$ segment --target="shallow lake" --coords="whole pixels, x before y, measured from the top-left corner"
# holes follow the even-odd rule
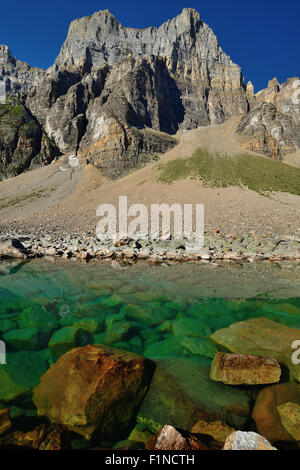
[[[286,262],[278,264],[263,263],[243,264],[189,264],[152,266],[142,263],[122,267],[114,263],[97,261],[86,264],[71,260],[63,261],[34,260],[26,263],[0,262],[0,339],[6,344],[6,364],[0,365],[0,404],[11,404],[11,412],[18,416],[20,406],[30,408],[30,398],[19,393],[23,390],[29,390],[39,382],[39,377],[64,353],[74,347],[89,344],[105,344],[152,358],[183,357],[211,359],[219,348],[209,338],[212,332],[236,322],[252,318],[265,317],[300,330],[300,264]]]

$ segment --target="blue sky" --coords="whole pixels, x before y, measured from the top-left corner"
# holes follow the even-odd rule
[[[69,24],[73,19],[91,14],[97,11],[108,8],[124,26],[143,28],[150,26],[157,26],[180,13],[184,7],[192,7],[199,11],[203,20],[212,27],[226,53],[241,66],[246,80],[252,80],[256,91],[267,86],[267,82],[275,76],[282,82],[292,76],[300,76],[299,46],[300,42],[300,0],[286,0],[282,2],[275,0],[254,0],[250,1],[232,0],[205,0],[201,1],[185,0],[153,0],[149,2],[137,1],[105,0],[100,1],[88,0],[52,0],[44,3],[39,0],[17,1],[13,2],[1,2],[0,13],[0,42],[9,46],[14,56],[33,65],[46,68],[53,63],[67,34]]]

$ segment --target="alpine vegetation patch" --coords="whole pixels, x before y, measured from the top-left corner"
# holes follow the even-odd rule
[[[164,203],[151,205],[149,211],[145,204],[137,203],[128,206],[128,200],[127,196],[119,196],[119,205],[117,209],[113,204],[102,204],[98,206],[96,213],[97,217],[101,217],[96,229],[97,238],[100,240],[116,240],[129,238],[133,240],[147,239],[155,241],[158,240],[167,240],[171,237],[176,240],[180,240],[185,239],[196,242],[198,248],[202,248],[204,243],[204,204],[182,204],[175,203],[171,205]]]

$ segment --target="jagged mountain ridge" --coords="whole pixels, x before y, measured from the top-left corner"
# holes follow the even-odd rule
[[[198,12],[192,9],[184,9],[181,14],[157,28],[142,29],[124,28],[108,10],[98,12],[93,15],[73,21],[70,26],[68,36],[53,66],[40,74],[33,87],[31,77],[27,80],[20,75],[20,88],[24,97],[24,103],[63,153],[77,151],[111,176],[117,176],[147,160],[146,156],[166,151],[175,144],[175,140],[159,133],[175,134],[179,128],[190,129],[212,123],[220,123],[233,115],[247,112],[249,106],[241,70],[222,50],[212,30],[202,21]],[[142,127],[147,127],[150,131],[142,132]]]
[[[97,12],[93,15],[76,20],[71,23],[67,38],[51,71],[66,70],[80,72],[93,69],[100,69],[106,66],[113,67],[132,57],[139,63],[154,56],[163,59],[167,70],[175,80],[181,95],[182,103],[185,109],[185,115],[182,124],[183,128],[192,128],[212,122],[221,122],[233,113],[247,111],[247,101],[245,96],[243,78],[240,67],[232,62],[219,45],[217,39],[210,27],[202,22],[200,15],[196,10],[185,8],[180,15],[166,22],[158,28],[151,27],[143,30],[123,27],[108,10]],[[236,93],[235,99],[231,100],[231,93]]]
[[[296,152],[300,147],[300,80],[296,77],[288,79],[288,81],[280,85],[276,78],[270,81],[267,88],[262,90],[256,94],[252,103],[251,111],[242,118],[237,130],[241,133],[249,137],[247,148],[275,159],[282,160],[287,154]]]
[[[8,91],[18,94],[23,103],[62,153],[76,152],[80,157],[93,163],[107,176],[115,178],[148,162],[152,156],[166,151],[177,143],[172,137],[179,129],[185,130],[216,123],[221,123],[235,115],[245,115],[237,131],[250,136],[249,148],[281,159],[282,138],[275,142],[266,136],[268,124],[257,118],[247,121],[250,112],[260,113],[259,106],[264,107],[265,93],[255,96],[252,84],[245,85],[241,70],[224,52],[211,28],[202,21],[199,12],[190,8],[185,8],[180,15],[166,22],[158,28],[151,27],[142,30],[123,27],[107,9],[76,20],[71,23],[67,37],[53,66],[47,70],[35,69],[12,58],[7,46],[0,46],[0,77],[8,83]],[[267,120],[272,120],[273,112],[264,112]],[[285,119],[289,127],[291,121]],[[287,132],[285,125],[283,135]]]
[[[7,45],[0,45],[0,78],[5,84],[6,91],[9,93],[22,93],[27,91],[31,87],[42,81],[45,74],[45,70],[36,67],[32,67],[28,64],[20,61],[13,57]]]

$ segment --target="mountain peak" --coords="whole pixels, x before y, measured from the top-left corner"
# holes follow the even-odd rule
[[[191,15],[196,16],[200,18],[200,14],[196,9],[192,8],[191,8],[185,7],[187,8],[183,8],[181,15]]]
[[[186,66],[190,67],[190,58],[194,56],[211,64],[216,62],[233,67],[237,67],[223,51],[219,45],[216,37],[211,29],[202,22],[199,12],[192,8],[184,8],[179,15],[165,22],[160,27],[150,27],[143,29],[139,29],[132,27],[124,27],[109,10],[102,10],[93,14],[73,21],[70,26],[67,38],[55,62],[53,69],[65,68],[77,70],[84,66],[100,68],[106,65],[113,65],[120,62],[130,55],[137,59],[154,55],[182,62],[187,62]]]
[[[0,60],[6,59],[7,60],[12,58],[12,55],[8,46],[3,44],[0,44]]]

